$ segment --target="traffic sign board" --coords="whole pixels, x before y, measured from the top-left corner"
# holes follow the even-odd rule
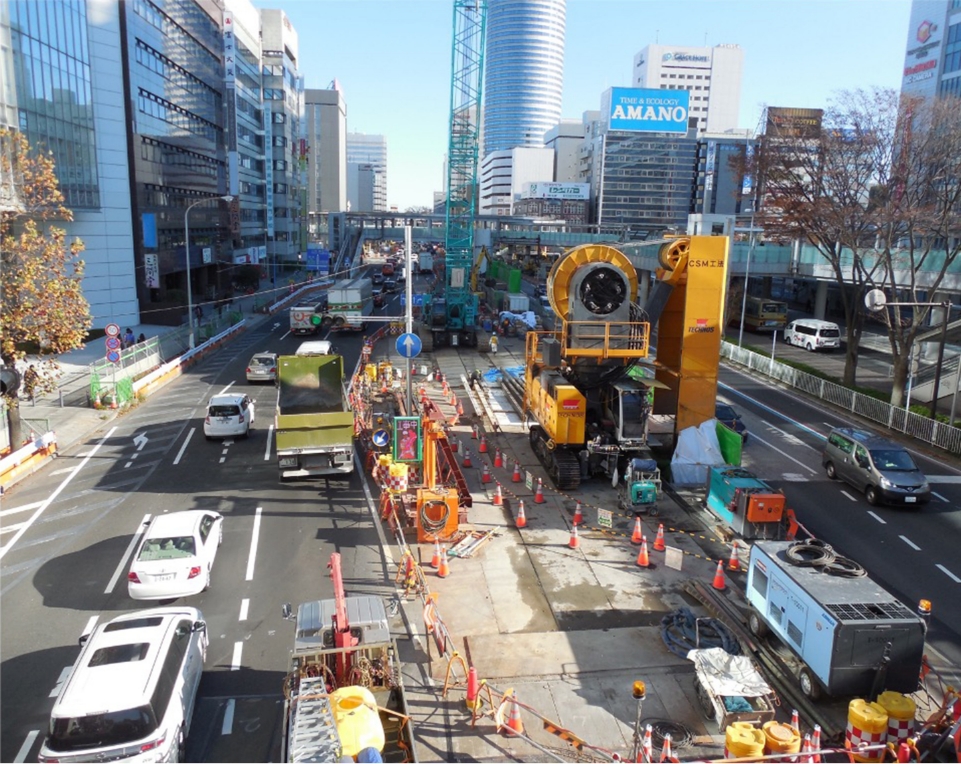
[[[105,334],[110,337],[118,337],[121,332],[120,326],[114,323],[109,323],[105,328]]]
[[[106,347],[110,350],[117,350],[121,348],[121,342],[119,338],[115,336],[108,336],[105,340]]]
[[[111,350],[106,353],[106,359],[110,362],[115,364],[120,362],[121,356],[120,352],[116,350]]]
[[[409,359],[417,357],[420,353],[422,349],[422,343],[420,339],[416,334],[410,333],[404,333],[397,338],[396,345],[397,352],[403,357]]]
[[[372,437],[374,445],[381,447],[386,447],[389,443],[389,433],[385,430],[381,429],[374,432]]]

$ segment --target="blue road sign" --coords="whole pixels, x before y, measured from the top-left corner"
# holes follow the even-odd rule
[[[381,447],[386,447],[389,443],[389,433],[385,430],[381,429],[374,432],[372,437],[374,445]]]
[[[413,306],[418,307],[422,307],[424,302],[425,296],[421,294],[414,294],[412,301]],[[400,296],[400,307],[406,307],[406,294],[402,293]]]
[[[404,333],[397,338],[396,343],[397,352],[403,357],[409,359],[417,357],[420,353],[422,349],[422,343],[420,339],[416,334],[410,333]]]

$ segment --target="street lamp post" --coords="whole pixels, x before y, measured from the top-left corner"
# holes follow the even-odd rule
[[[191,275],[191,266],[189,236],[189,212],[193,207],[216,198],[228,202],[232,202],[234,197],[229,195],[217,197],[211,197],[200,199],[189,205],[185,210],[184,216],[185,236],[185,254],[187,277],[187,291],[188,325],[189,329],[188,338],[188,343],[190,350],[195,347],[194,321],[193,310]]]
[[[754,216],[752,213],[751,220],[751,242],[747,258],[744,282],[742,293],[742,301],[738,342],[739,349],[742,345],[746,307],[746,302],[748,295],[748,289],[751,259],[755,246],[756,238],[756,234],[754,230]]]

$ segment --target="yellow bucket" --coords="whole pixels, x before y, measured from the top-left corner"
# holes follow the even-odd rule
[[[801,747],[801,737],[798,731],[789,725],[774,721],[769,721],[761,726],[765,736],[765,754],[798,753]]]
[[[408,465],[404,463],[392,463],[389,467],[388,489],[393,492],[400,493],[405,492],[408,487],[408,474],[409,472]]]
[[[893,691],[884,691],[877,699],[877,703],[885,709],[888,715],[887,734],[887,742],[896,746],[914,736],[915,726],[916,704],[912,699],[900,693]]]
[[[373,694],[366,688],[358,686],[348,686],[337,690],[330,694],[330,701],[338,734],[341,741],[343,755],[354,757],[363,749],[372,747],[382,752],[385,742],[385,734]]]
[[[725,758],[749,757],[763,755],[765,739],[764,733],[749,722],[735,722],[726,728],[725,737]]]
[[[376,382],[378,375],[377,364],[367,364],[364,369],[364,372],[367,378],[371,382]]]
[[[888,719],[888,714],[884,707],[875,702],[869,702],[862,699],[855,699],[850,702],[845,737],[853,751],[864,745],[882,745],[886,742]],[[882,760],[883,748],[862,754],[852,753],[852,758],[859,762],[877,762]]]

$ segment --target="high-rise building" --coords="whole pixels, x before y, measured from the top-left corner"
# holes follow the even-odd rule
[[[387,211],[387,144],[385,136],[352,132],[348,132],[346,143],[347,181],[347,198],[351,210],[356,212]]]
[[[686,90],[690,93],[689,115],[697,120],[697,132],[721,133],[738,128],[743,62],[743,51],[739,46],[731,44],[718,45],[713,47],[689,47],[651,44],[635,55],[632,81],[635,88]]]
[[[488,8],[483,118],[483,155],[520,146],[543,147],[545,133],[557,124],[561,116],[566,20],[566,0],[489,0]]]
[[[486,215],[512,215],[512,206],[527,184],[553,181],[554,161],[554,152],[549,148],[523,147],[516,147],[509,150],[495,151],[486,155],[481,165],[481,175],[479,205],[480,213]]]
[[[73,211],[74,221],[59,223],[67,232],[68,241],[78,236],[84,243],[86,267],[82,287],[92,315],[94,327],[101,328],[112,321],[123,325],[141,323],[136,286],[144,281],[142,267],[135,272],[123,83],[121,64],[121,26],[118,4],[85,2],[9,0],[0,3],[0,126],[20,130],[35,148],[52,151],[65,206]],[[143,315],[143,322],[150,322],[151,316]]]
[[[585,135],[585,126],[581,120],[564,119],[550,129],[545,135],[545,146],[554,151],[554,161],[553,180],[557,182],[580,182],[580,157]]]
[[[909,24],[901,93],[926,97],[950,95],[961,98],[961,2],[957,0],[913,0]]]
[[[307,89],[305,93],[305,117],[303,123],[308,151],[308,178],[307,187],[308,211],[312,225],[324,225],[326,213],[346,211],[347,201],[346,107],[342,94],[336,84],[332,89],[323,90]]]

